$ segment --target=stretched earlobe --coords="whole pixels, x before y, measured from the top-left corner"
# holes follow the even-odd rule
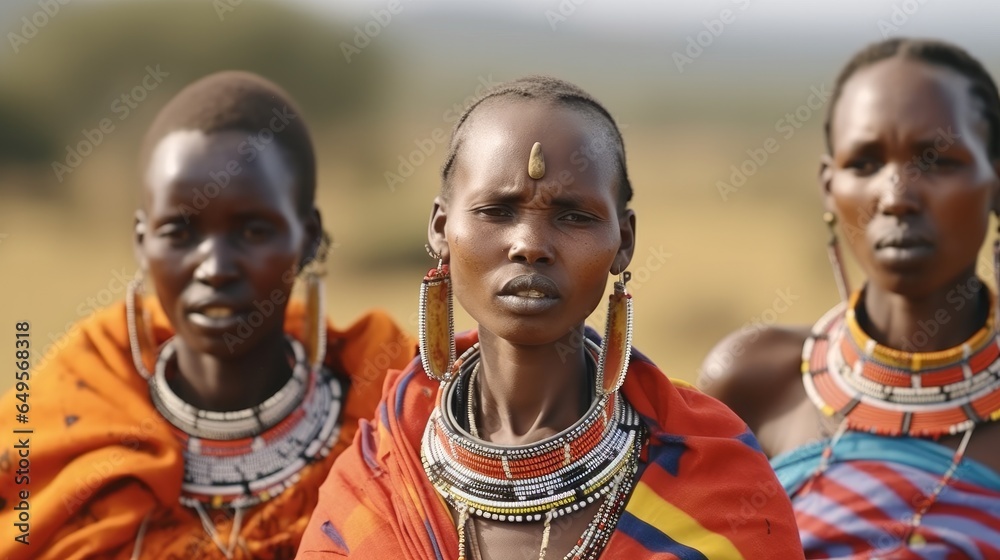
[[[817,177],[822,199],[824,204],[824,210],[832,212],[833,208],[831,197],[833,173],[833,160],[830,155],[825,154],[820,157],[820,163]]]
[[[445,263],[449,263],[449,251],[446,233],[447,215],[447,206],[446,202],[442,197],[438,196],[434,201],[428,225],[428,245],[433,252]]]
[[[620,228],[621,243],[612,265],[611,274],[617,275],[628,268],[634,255],[636,240],[636,217],[634,211],[630,209],[625,209],[619,218]]]
[[[136,210],[134,217],[133,232],[133,249],[134,257],[141,271],[147,270],[148,259],[146,258],[144,245],[148,231],[147,219],[143,210]]]

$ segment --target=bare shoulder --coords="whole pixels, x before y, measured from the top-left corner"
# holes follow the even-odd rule
[[[769,417],[790,388],[795,389],[801,387],[801,362],[803,345],[810,333],[810,328],[805,326],[767,326],[759,328],[746,328],[732,333],[723,339],[708,353],[699,372],[698,387],[706,393],[722,401],[741,417],[754,431]]]

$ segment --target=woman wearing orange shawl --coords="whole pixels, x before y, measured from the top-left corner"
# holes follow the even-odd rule
[[[30,524],[23,542],[9,538],[0,542],[0,557],[17,559],[142,558],[292,558],[315,503],[317,490],[336,456],[351,443],[359,419],[372,416],[386,368],[406,365],[416,345],[383,313],[370,313],[342,332],[327,325],[322,315],[320,274],[325,244],[320,215],[314,206],[315,164],[307,130],[284,91],[255,75],[231,72],[212,75],[186,88],[162,110],[147,136],[143,167],[145,188],[135,227],[136,254],[156,296],[143,297],[131,288],[126,302],[111,306],[82,323],[32,376],[30,480],[26,485],[12,485],[16,450],[6,449],[0,461],[0,524],[7,528],[17,521],[19,492],[29,490]],[[296,276],[305,267],[306,303],[288,303]],[[10,410],[17,401],[13,392],[0,401]]]
[[[631,349],[632,311],[625,270],[635,249],[635,213],[626,206],[631,197],[620,133],[606,109],[579,88],[553,78],[533,77],[501,85],[483,95],[457,123],[429,227],[430,248],[441,261],[425,278],[421,293],[421,356],[404,371],[389,374],[374,422],[363,422],[351,448],[341,455],[321,489],[319,503],[304,536],[297,558],[419,559],[516,558],[802,559],[791,507],[747,426],[720,403],[668,378],[647,359]],[[601,301],[609,274],[620,276],[610,300],[604,341],[584,329],[584,321]],[[451,328],[451,291],[478,324],[478,331],[454,337]]]

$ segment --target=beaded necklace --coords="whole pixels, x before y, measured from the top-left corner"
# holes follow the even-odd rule
[[[436,489],[459,514],[460,558],[464,558],[464,528],[469,516],[504,522],[545,522],[540,558],[545,558],[551,521],[606,498],[596,515],[567,558],[596,558],[610,537],[630,492],[644,435],[642,422],[635,410],[616,392],[599,396],[581,419],[561,433],[529,445],[519,446],[498,446],[480,439],[475,434],[474,412],[470,395],[479,362],[478,346],[474,346],[462,356],[460,372],[442,387],[437,407],[433,411],[422,438],[421,457],[425,472]],[[593,361],[594,345],[588,341],[590,348],[586,355]],[[461,421],[462,411],[468,420],[469,429],[464,428]]]
[[[977,423],[1000,419],[1000,346],[991,315],[984,326],[966,342],[954,348],[926,353],[907,352],[886,347],[878,343],[865,333],[858,323],[856,311],[861,291],[852,296],[846,309],[841,305],[828,312],[816,325],[803,347],[803,366],[805,388],[810,398],[825,415],[845,418],[850,429],[892,436],[904,435],[935,438],[966,431]]]
[[[292,355],[293,375],[279,391],[259,405],[239,411],[219,412],[200,410],[183,401],[168,385],[166,371],[176,352],[172,338],[164,344],[158,356],[154,373],[149,380],[151,397],[155,407],[173,426],[175,435],[184,447],[184,476],[180,503],[197,511],[206,531],[227,558],[231,558],[237,541],[244,510],[271,499],[298,482],[301,470],[307,465],[328,455],[339,434],[339,419],[343,390],[338,379],[322,367],[310,372],[302,344],[287,336]],[[206,508],[234,508],[235,515],[229,545],[223,544],[206,512]]]
[[[854,293],[847,304],[841,303],[821,318],[804,344],[802,362],[803,379],[807,395],[825,416],[842,418],[839,427],[824,448],[817,468],[799,492],[806,492],[832,464],[834,447],[849,429],[894,437],[902,436],[939,438],[945,435],[964,434],[949,467],[922,505],[909,520],[904,540],[911,546],[920,546],[926,541],[917,531],[924,517],[953,478],[962,461],[976,424],[1000,419],[1000,344],[993,314],[989,314],[985,325],[963,344],[953,348],[926,353],[906,352],[881,345],[865,333],[857,319],[857,310],[862,291]],[[996,296],[990,292],[991,310],[996,306]]]

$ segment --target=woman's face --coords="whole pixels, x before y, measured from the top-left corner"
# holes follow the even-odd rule
[[[302,260],[317,240],[321,228],[317,212],[303,219],[296,206],[296,174],[276,142],[249,161],[238,153],[239,146],[246,141],[246,134],[230,131],[207,134],[197,131],[176,131],[164,137],[156,146],[147,165],[144,209],[137,213],[136,248],[143,268],[179,338],[192,349],[225,359],[239,356],[266,338],[282,335],[286,304]]]
[[[975,271],[976,258],[987,231],[989,214],[998,199],[998,169],[988,153],[988,126],[977,99],[972,96],[968,79],[950,69],[895,56],[858,70],[845,84],[831,121],[832,155],[822,158],[821,179],[827,209],[835,214],[849,244],[871,282],[886,290],[918,298],[949,286]]]
[[[580,326],[601,301],[610,274],[626,269],[634,248],[634,213],[618,207],[616,148],[604,124],[585,112],[541,102],[498,100],[480,107],[466,126],[447,199],[437,199],[429,228],[431,245],[450,264],[454,293],[462,307],[486,330],[514,344],[546,344],[560,339]],[[527,174],[529,155],[535,142],[541,142],[546,171],[539,181]]]

